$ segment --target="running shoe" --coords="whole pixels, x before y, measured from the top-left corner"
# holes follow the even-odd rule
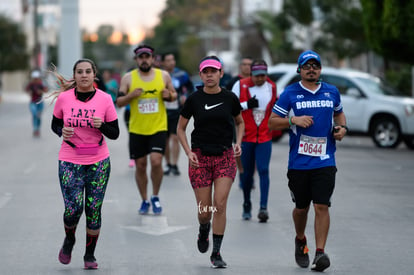
[[[171,168],[171,170],[170,170],[173,175],[178,176],[180,175],[180,172],[177,166],[178,165],[172,165]]]
[[[262,207],[259,211],[258,216],[259,222],[262,223],[266,223],[269,217],[267,209],[263,208]]]
[[[197,244],[199,252],[204,253],[208,251],[209,245],[209,238],[210,224],[208,224],[208,229],[204,230],[203,230],[200,228],[198,236]]]
[[[85,255],[84,258],[84,269],[98,269],[98,265],[94,256],[92,255]]]
[[[71,260],[71,254],[75,241],[71,241],[66,238],[65,237],[63,245],[59,252],[58,258],[61,263],[64,264],[69,264]]]
[[[148,214],[150,206],[150,205],[149,201],[145,200],[143,200],[141,206],[139,210],[139,214],[143,215]]]
[[[167,165],[163,172],[165,176],[166,175],[169,175],[171,171],[171,166],[172,165],[168,164]]]
[[[213,253],[210,257],[211,262],[212,264],[212,268],[226,268],[227,266],[226,262],[224,262],[219,252],[215,253]]]
[[[242,218],[245,220],[250,220],[252,216],[251,213],[251,203],[249,202],[243,204],[243,209]]]
[[[316,252],[316,253],[315,257],[311,266],[311,270],[321,272],[323,271],[330,266],[330,260],[327,254],[323,252]]]
[[[151,201],[153,212],[154,214],[159,215],[161,214],[162,210],[161,204],[160,204],[158,196],[153,196],[151,197]]]
[[[309,265],[309,257],[308,253],[309,251],[307,245],[306,239],[303,241],[299,241],[296,237],[295,240],[295,258],[296,262],[299,266],[303,268],[307,268]]]

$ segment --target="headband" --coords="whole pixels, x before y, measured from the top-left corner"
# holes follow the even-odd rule
[[[207,59],[203,61],[202,61],[199,66],[199,71],[201,72],[204,68],[211,67],[220,70],[222,67],[220,61],[218,61],[214,59]]]

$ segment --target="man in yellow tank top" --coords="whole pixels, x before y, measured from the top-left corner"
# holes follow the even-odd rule
[[[163,176],[162,161],[166,145],[167,131],[167,116],[164,101],[174,101],[177,95],[168,72],[153,67],[154,57],[154,49],[147,45],[141,45],[134,49],[135,59],[137,63],[137,68],[125,74],[121,80],[118,97],[116,103],[120,107],[130,104],[129,136],[129,145],[130,159],[135,159],[136,169],[136,183],[142,199],[141,206],[139,210],[139,214],[147,214],[151,205],[154,214],[161,214],[162,208],[158,196]],[[148,178],[147,173],[147,156],[150,155],[151,170],[150,172],[153,190],[153,194],[149,201],[147,193]]]

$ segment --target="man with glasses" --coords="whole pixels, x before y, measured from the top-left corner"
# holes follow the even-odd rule
[[[335,175],[337,170],[335,160],[336,140],[341,141],[347,131],[345,115],[342,108],[340,93],[336,87],[324,82],[320,82],[321,66],[320,56],[315,51],[305,51],[299,56],[297,71],[301,76],[301,80],[286,87],[273,108],[273,112],[269,120],[269,128],[272,130],[290,128],[290,145],[288,167],[288,184],[295,207],[292,214],[296,232],[295,245],[295,258],[298,265],[304,268],[309,267],[309,258],[305,232],[309,209],[312,201],[315,213],[315,219],[314,223],[316,250],[311,269],[315,271],[323,271],[331,265],[328,255],[324,252],[330,224],[329,208],[331,204],[330,200],[335,186]]]

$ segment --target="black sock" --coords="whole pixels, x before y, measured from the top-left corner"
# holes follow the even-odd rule
[[[93,256],[94,254],[95,249],[96,245],[99,235],[100,234],[95,235],[91,235],[87,233],[86,238],[86,246],[85,257],[89,256]]]
[[[303,239],[298,239],[300,238],[296,237],[296,240],[301,243],[304,244],[307,242],[306,237],[305,235]]]
[[[64,228],[65,230],[65,236],[67,240],[73,242],[73,243],[75,242],[75,238],[76,226],[75,226],[71,228],[69,228],[65,226]]]
[[[224,235],[221,235],[213,234],[213,247],[212,254],[215,255],[213,254],[218,254],[220,251],[221,246]]]
[[[200,224],[199,229],[200,238],[205,239],[207,239],[209,234],[210,228],[210,222],[205,224]]]
[[[324,253],[324,249],[320,248],[317,248],[315,253],[316,255]]]
[[[76,226],[72,227],[74,228],[69,228],[65,226],[65,237],[62,248],[64,254],[69,255],[67,254],[71,254],[76,239],[75,238]]]

